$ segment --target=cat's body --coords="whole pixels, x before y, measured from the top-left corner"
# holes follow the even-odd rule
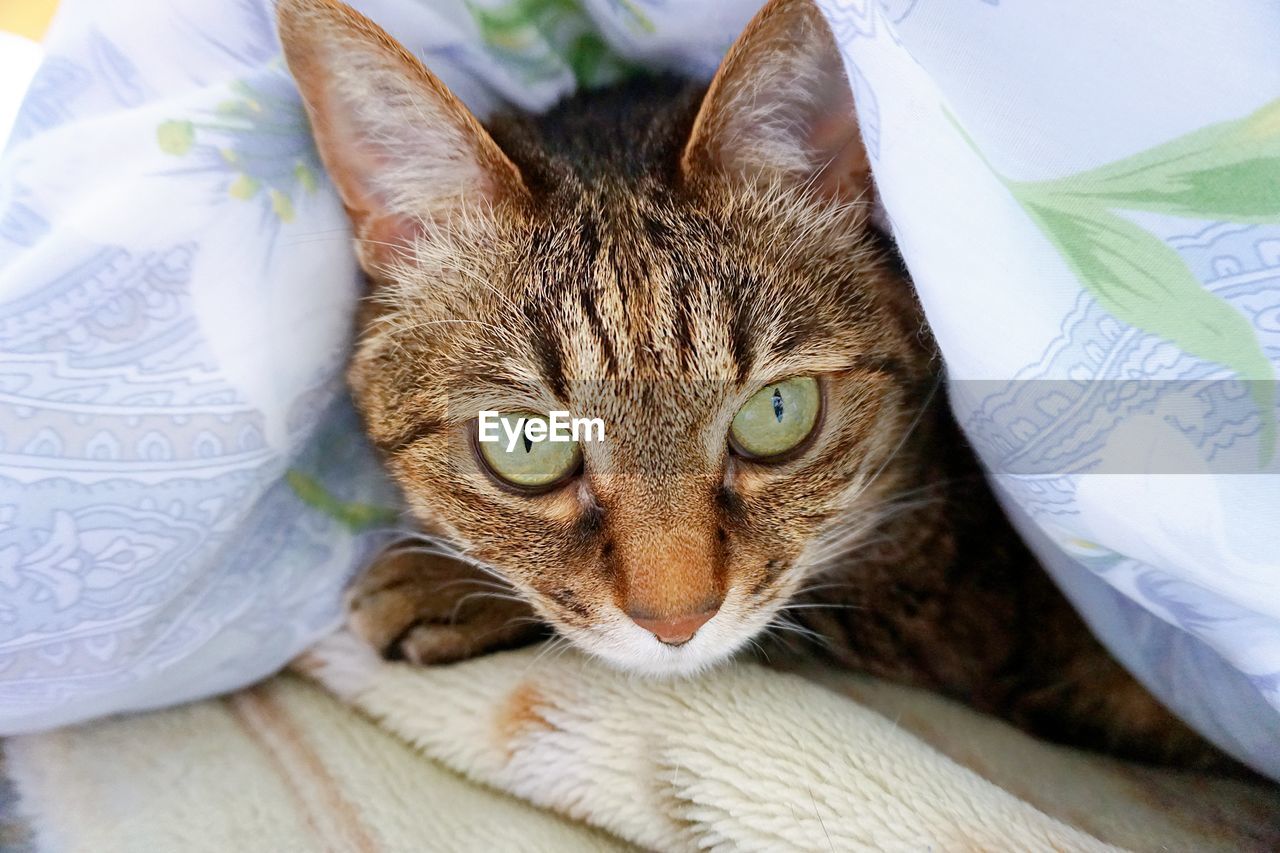
[[[809,649],[862,671],[944,692],[1048,736],[1139,757],[1188,764],[1216,763],[1219,755],[1164,709],[1106,654],[1004,520],[937,391],[941,366],[896,255],[869,220],[869,169],[848,127],[847,86],[824,24],[808,2],[772,3],[736,45],[710,90],[662,77],[576,97],[541,117],[498,116],[484,132],[430,75],[369,24],[327,0],[288,0],[280,5],[286,50],[316,124],[319,145],[355,223],[363,263],[375,282],[349,378],[366,425],[435,545],[391,552],[358,581],[352,596],[352,626],[383,651],[421,662],[448,661],[523,641],[548,624],[591,653],[638,672],[691,672],[722,659],[774,626]],[[604,418],[607,440],[581,446],[575,467],[537,489],[517,488],[477,450],[474,422],[479,409],[524,412],[564,410]],[[822,395],[810,432],[783,454],[755,457],[728,438],[750,399],[800,376]]]

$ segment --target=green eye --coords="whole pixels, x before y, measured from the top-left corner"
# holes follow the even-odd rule
[[[765,460],[782,456],[800,445],[814,430],[821,408],[821,391],[817,380],[812,377],[796,377],[765,386],[753,395],[735,415],[730,430],[731,447],[748,458]]]
[[[548,438],[549,422],[547,416],[525,413],[503,413],[486,423],[478,423],[476,445],[479,455],[490,472],[500,480],[519,488],[536,491],[550,487],[567,478],[577,470],[581,460],[580,443],[573,441],[554,441]],[[540,422],[546,426],[541,429],[542,440],[533,440],[525,433],[529,421]],[[540,430],[535,425],[535,435]]]

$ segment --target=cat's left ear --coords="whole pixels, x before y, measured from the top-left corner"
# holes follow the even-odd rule
[[[363,267],[376,279],[431,226],[446,223],[470,206],[485,209],[527,193],[519,171],[461,102],[418,60],[377,25],[337,0],[278,0],[277,18],[286,60],[300,88],[323,161],[340,194],[358,237],[357,253]]]
[[[847,200],[860,197],[871,188],[871,172],[858,127],[851,90],[837,44],[829,26],[813,0],[773,0],[758,13],[726,55],[699,109],[681,164],[686,179],[722,178],[768,182],[774,180],[810,188],[821,195]]]

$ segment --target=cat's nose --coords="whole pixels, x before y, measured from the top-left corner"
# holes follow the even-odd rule
[[[718,612],[719,604],[695,613],[681,615],[656,617],[633,611],[627,613],[636,624],[652,633],[661,642],[668,645],[678,646],[690,641],[697,631]]]

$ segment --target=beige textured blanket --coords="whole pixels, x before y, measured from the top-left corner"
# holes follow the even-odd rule
[[[1045,744],[938,698],[838,673],[783,674],[745,663],[692,682],[641,682],[570,654],[554,656],[533,648],[428,671],[383,663],[340,634],[299,662],[301,672],[226,699],[9,742],[9,767],[46,850],[82,851],[337,851],[655,849],[800,850],[1227,850],[1280,848],[1280,793],[1244,784],[1135,768]]]

